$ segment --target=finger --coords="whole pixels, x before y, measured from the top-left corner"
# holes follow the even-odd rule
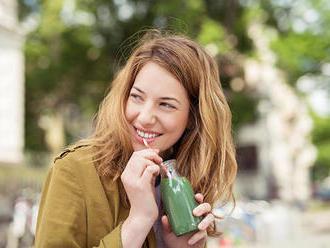
[[[198,203],[202,203],[204,199],[204,197],[201,193],[197,193],[196,195],[195,193],[195,199],[196,199]]]
[[[201,216],[210,212],[211,212],[211,205],[208,203],[203,203],[199,205],[193,210],[193,214],[196,216]]]
[[[159,157],[157,153],[152,149],[147,149],[136,152],[134,152],[131,157],[127,165],[125,170],[127,169],[128,172],[134,174],[131,176],[142,176],[142,174],[147,166],[155,164],[159,164],[159,161],[162,161],[162,158]],[[161,159],[155,162],[154,160],[157,160],[157,156]]]
[[[163,229],[163,230],[169,233],[173,231],[172,230],[167,216],[166,215],[162,216],[161,220]]]
[[[155,164],[153,161],[146,159],[143,157],[139,155],[135,155],[134,158],[133,156],[125,169],[125,172],[133,178],[136,177],[141,177],[144,171],[148,166],[155,165]]]
[[[159,151],[159,149],[147,148],[146,149],[142,149],[142,150],[136,152],[138,153],[142,152],[143,154],[143,151],[147,151],[156,152],[154,153],[159,154],[160,149]]]
[[[199,230],[205,230],[213,223],[215,219],[213,214],[209,213],[200,223],[198,226]]]
[[[207,232],[205,231],[200,231],[196,233],[188,240],[188,244],[191,245],[193,245],[202,240],[202,239],[206,239],[207,235]]]
[[[142,180],[146,180],[144,181],[152,183],[154,177],[155,177],[159,174],[160,170],[160,167],[158,165],[154,164],[153,165],[147,166],[143,172],[142,176]]]
[[[139,155],[140,155],[146,159],[154,161],[157,164],[159,164],[163,162],[163,160],[158,154],[156,149],[143,149],[145,150],[141,150],[137,152],[135,152]]]
[[[153,150],[154,150],[158,155],[160,150],[158,149],[156,149],[154,148]]]

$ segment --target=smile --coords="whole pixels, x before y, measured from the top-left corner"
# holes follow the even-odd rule
[[[154,132],[148,131],[143,131],[139,129],[135,128],[136,132],[137,133],[139,137],[148,139],[152,139],[162,135],[162,134]]]

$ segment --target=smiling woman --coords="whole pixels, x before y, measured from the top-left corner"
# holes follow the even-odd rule
[[[233,185],[236,174],[235,150],[231,135],[231,113],[222,90],[219,79],[218,68],[215,62],[200,45],[184,36],[162,34],[158,31],[149,31],[141,40],[139,44],[112,83],[112,88],[100,106],[93,135],[65,151],[55,159],[55,164],[50,170],[43,189],[37,227],[35,247],[188,247],[203,247],[206,243],[206,237],[220,235],[215,229],[214,217],[210,212],[216,202],[227,203],[233,197]],[[193,214],[202,219],[196,231],[176,237],[172,231],[167,217],[164,213],[159,190],[159,165],[166,159],[176,159],[176,171],[191,183],[198,206],[193,210]],[[144,139],[151,147],[145,148]]]

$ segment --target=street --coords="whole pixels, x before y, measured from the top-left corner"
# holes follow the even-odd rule
[[[324,210],[310,211],[302,212],[300,218],[301,227],[297,226],[296,234],[295,237],[289,240],[277,241],[279,242],[274,241],[270,243],[262,242],[255,242],[243,243],[235,245],[230,243],[222,242],[224,244],[220,246],[220,239],[215,239],[209,238],[208,243],[208,248],[230,247],[249,248],[273,248],[277,247],[288,248],[293,248],[297,247],[302,248],[330,248],[330,209],[322,209]]]

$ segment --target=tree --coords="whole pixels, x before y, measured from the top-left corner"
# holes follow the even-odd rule
[[[275,37],[271,46],[278,55],[277,65],[286,73],[290,85],[296,89],[298,79],[305,75],[320,75],[324,63],[329,63],[330,51],[330,9],[328,0],[293,0],[281,1],[251,0],[247,1],[233,0],[171,0],[167,1],[147,0],[99,0],[93,1],[71,0],[52,1],[48,0],[20,0],[20,19],[26,24],[28,19],[36,24],[34,29],[27,34],[25,49],[26,63],[26,148],[39,150],[44,148],[44,133],[38,124],[41,115],[49,114],[49,112],[60,112],[69,115],[71,120],[76,119],[79,123],[82,116],[90,116],[97,111],[97,107],[112,79],[116,70],[123,62],[130,52],[138,35],[132,37],[139,29],[152,27],[169,29],[183,33],[197,40],[209,50],[218,59],[222,84],[230,100],[234,115],[233,119],[236,129],[243,123],[255,120],[257,99],[243,91],[233,91],[230,83],[233,78],[241,78],[240,57],[256,57],[253,45],[247,33],[247,25],[256,20],[261,22],[274,31]],[[74,120],[66,124],[68,143],[83,134],[81,125],[73,125]],[[319,128],[317,119],[314,127]],[[324,167],[323,161],[319,166]],[[324,142],[330,144],[328,140]]]

